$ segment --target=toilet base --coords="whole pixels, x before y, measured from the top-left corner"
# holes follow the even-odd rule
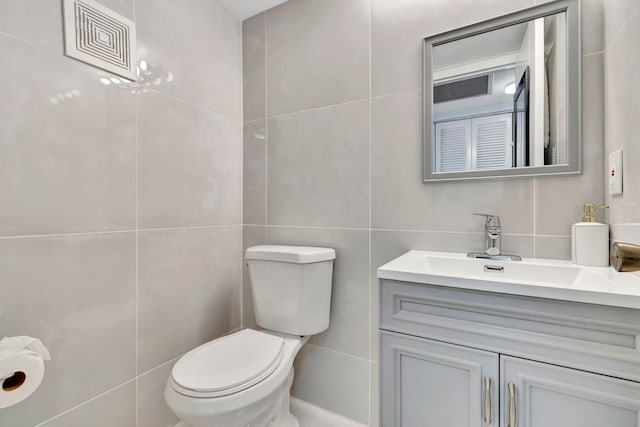
[[[299,427],[299,422],[290,411],[290,391],[293,381],[294,371],[291,367],[289,374],[284,382],[269,399],[258,403],[255,407],[256,411],[252,414],[233,411],[235,412],[224,414],[219,414],[209,419],[206,417],[198,419],[192,419],[193,424],[190,424],[186,421],[182,421],[173,427]]]

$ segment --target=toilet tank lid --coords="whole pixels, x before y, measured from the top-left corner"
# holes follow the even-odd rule
[[[296,246],[268,245],[260,245],[251,247],[246,250],[246,260],[259,260],[274,261],[303,264],[308,263],[312,263],[332,260],[336,258],[335,250],[331,248],[316,247]]]

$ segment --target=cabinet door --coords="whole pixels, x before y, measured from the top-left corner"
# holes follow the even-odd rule
[[[439,342],[397,334],[381,332],[381,427],[497,427],[498,411],[498,373],[499,359],[497,354]]]
[[[640,427],[640,383],[633,382],[561,367],[501,355],[501,427]]]

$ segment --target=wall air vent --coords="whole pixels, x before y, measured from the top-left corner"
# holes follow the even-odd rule
[[[131,80],[136,80],[135,47],[136,34],[134,22],[122,16],[92,0],[64,0],[65,52],[67,56],[74,58]]]
[[[490,92],[490,82],[489,75],[487,74],[460,80],[434,85],[434,104],[449,101],[453,101],[480,95],[488,95]]]

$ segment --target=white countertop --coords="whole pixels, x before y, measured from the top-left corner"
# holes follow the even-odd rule
[[[410,251],[378,268],[378,278],[474,290],[595,304],[640,309],[640,272],[624,273],[617,272],[611,267],[590,267],[578,266],[568,261],[525,259],[521,261],[502,261],[467,258],[465,254],[418,251]],[[505,274],[482,271],[484,265],[501,266],[505,268]],[[451,266],[461,265],[465,267],[450,270],[442,269],[429,259]],[[545,273],[540,275],[527,273],[531,272],[535,273],[539,270]]]

